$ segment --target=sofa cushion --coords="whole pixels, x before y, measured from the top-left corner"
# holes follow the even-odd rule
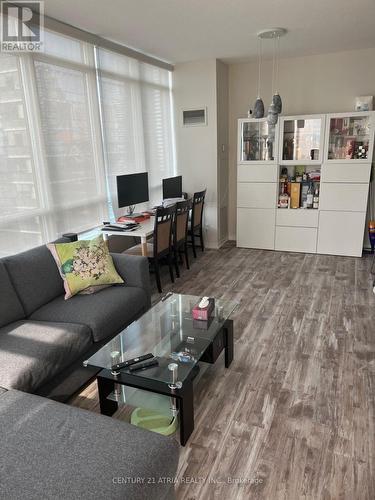
[[[136,287],[130,287],[118,285],[102,290],[92,295],[77,295],[65,302],[63,295],[58,297],[49,303],[43,306],[31,315],[31,319],[45,321],[57,321],[87,325],[91,328],[94,341],[97,342],[103,340],[124,328],[131,322],[144,310],[146,310],[148,303],[148,297],[144,289]]]
[[[27,317],[42,305],[50,301],[59,295],[64,293],[63,283],[54,260],[50,252],[47,247],[43,245],[21,253],[6,257],[3,260],[8,271],[12,282],[25,311]]]
[[[0,428],[7,431],[0,433],[0,443],[1,499],[16,500],[27,497],[28,500],[77,499],[85,500],[122,499],[143,500],[150,499],[159,500],[173,497],[173,485],[166,483],[167,478],[174,479],[178,462],[179,446],[175,440],[130,425],[121,421],[39,397],[17,391],[9,391],[1,397],[0,412]]]
[[[112,258],[109,253],[107,241],[103,240],[103,235],[101,235],[91,240],[83,240],[67,243],[50,243],[47,246],[53,256],[64,283],[65,295],[65,299],[68,299],[82,291],[99,286],[116,284],[124,282],[115,269]]]
[[[111,253],[116,270],[120,275],[128,286],[143,288],[147,294],[148,300],[148,307],[151,307],[151,293],[150,278],[149,263],[147,257],[143,257],[121,254]]]
[[[85,325],[41,322],[25,320],[16,322],[4,327],[0,328],[0,386],[8,389],[13,388],[29,392],[33,392],[40,386],[72,363],[92,345],[91,331]]]
[[[1,327],[15,321],[25,318],[25,313],[21,304],[17,296],[16,292],[11,283],[9,276],[4,264],[0,260],[0,327]]]

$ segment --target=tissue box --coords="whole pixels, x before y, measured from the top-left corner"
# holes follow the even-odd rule
[[[210,297],[208,306],[205,308],[201,308],[199,307],[199,303],[194,306],[192,310],[192,315],[194,320],[199,320],[208,321],[208,320],[213,314],[215,307],[215,299]]]
[[[193,319],[193,328],[199,330],[208,330],[211,325],[214,318],[211,315],[206,322],[206,320],[201,320]]]

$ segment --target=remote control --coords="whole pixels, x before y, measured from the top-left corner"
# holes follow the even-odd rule
[[[144,361],[148,359],[153,358],[153,354],[149,353],[148,354],[133,358],[121,363],[114,365],[111,367],[112,371],[116,371],[122,368],[126,368],[136,363]]]
[[[130,372],[134,372],[140,370],[144,370],[151,367],[156,366],[158,365],[158,361],[155,357],[153,360],[147,361],[143,363],[138,364],[135,366],[131,366],[129,369]]]

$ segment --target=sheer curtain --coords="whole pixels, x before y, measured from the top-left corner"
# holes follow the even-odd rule
[[[42,243],[43,219],[43,202],[39,187],[38,172],[35,164],[28,116],[21,68],[22,62],[21,57],[0,53],[0,197],[0,256],[19,251]]]
[[[51,45],[47,36],[45,43],[54,55],[48,53],[46,57],[36,56],[33,61],[40,114],[40,130],[43,138],[44,160],[46,165],[44,179],[44,187],[49,208],[49,221],[52,235],[57,235],[68,231],[79,232],[98,225],[107,215],[107,199],[97,100],[93,47],[82,42],[67,39],[67,46],[62,36],[53,35]]]
[[[83,232],[100,225],[102,221],[118,213],[115,180],[116,175],[145,171],[149,172],[150,194],[151,204],[161,200],[161,178],[174,174],[174,151],[171,98],[170,72],[69,37],[45,31],[45,52],[41,54],[0,55],[0,256],[15,253],[52,240],[65,232]]]
[[[1,171],[0,256],[17,252],[53,239],[68,231],[79,232],[99,224],[107,215],[107,198],[96,89],[96,77],[94,63],[94,49],[85,43],[47,32],[45,38],[46,54],[0,55],[1,70],[0,75],[0,145]]]
[[[116,175],[135,173],[145,171],[149,173],[150,204],[155,204],[162,200],[161,183],[162,178],[174,175],[175,171],[170,72],[134,59],[99,48],[97,52],[98,79],[99,87],[105,159],[109,190],[114,213],[118,215],[123,213],[123,209],[118,209],[116,187]]]

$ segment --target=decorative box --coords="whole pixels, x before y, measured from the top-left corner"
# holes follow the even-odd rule
[[[205,308],[201,308],[199,307],[199,303],[194,306],[192,310],[192,315],[194,320],[201,320],[208,321],[209,318],[213,315],[215,308],[215,299],[213,298],[209,298],[209,303],[207,307]]]
[[[193,319],[193,328],[199,330],[208,330],[211,325],[214,318],[211,315],[207,321],[205,320],[201,320]]]

